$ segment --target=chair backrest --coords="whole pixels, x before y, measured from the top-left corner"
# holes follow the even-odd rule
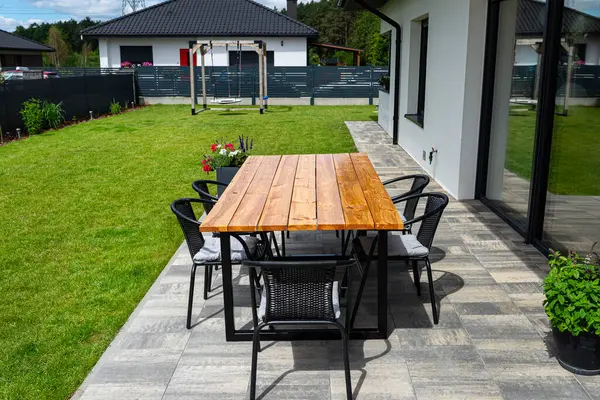
[[[199,230],[201,224],[198,220],[192,206],[192,203],[198,203],[204,206],[206,210],[207,203],[213,203],[205,200],[192,198],[183,198],[174,201],[171,205],[171,209],[176,216],[179,222],[192,258],[197,254],[204,245],[205,241],[203,236]]]
[[[441,193],[425,193],[416,197],[417,203],[420,198],[426,197],[427,199],[424,212],[417,235],[417,238],[421,244],[429,249],[431,248],[438,225],[444,210],[448,204],[449,200],[445,194]]]
[[[192,183],[192,187],[199,195],[200,199],[207,200],[212,200],[212,203],[208,203],[204,204],[204,208],[207,215],[209,214],[213,207],[215,202],[218,200],[218,195],[213,195],[210,193],[208,185],[214,185],[218,188],[225,188],[229,185],[222,182],[211,180],[197,180]]]
[[[397,197],[401,199],[409,196],[417,194],[421,194],[430,181],[429,176],[425,175],[411,175],[413,182],[410,190],[401,195]],[[418,198],[406,200],[405,208],[403,213],[405,218],[409,220],[414,218],[416,210],[418,203]]]
[[[259,262],[245,261],[242,265],[254,268],[260,268],[264,281],[264,287],[266,298],[266,307],[264,317],[264,322],[277,321],[335,321],[336,317],[333,305],[333,286],[336,269],[341,263],[334,261],[269,261]],[[253,279],[250,283],[253,287]]]

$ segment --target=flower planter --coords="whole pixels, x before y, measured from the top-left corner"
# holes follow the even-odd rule
[[[223,183],[229,184],[240,168],[238,167],[220,167],[216,169],[216,180]],[[218,186],[218,196],[220,197],[225,189],[224,187]]]
[[[575,337],[568,332],[562,332],[556,328],[553,328],[553,335],[557,350],[557,357],[561,366],[572,373],[583,375],[600,375],[600,336],[590,333],[585,333]]]

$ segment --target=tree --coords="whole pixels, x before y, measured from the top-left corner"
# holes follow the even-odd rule
[[[53,65],[57,67],[66,66],[70,51],[69,47],[62,37],[62,34],[59,28],[55,26],[49,28],[47,44],[55,49],[54,53],[50,53],[50,59]]]

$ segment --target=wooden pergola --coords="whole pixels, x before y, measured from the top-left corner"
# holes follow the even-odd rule
[[[190,72],[191,108],[192,115],[196,114],[195,78],[194,69],[194,58],[199,51],[201,58],[202,86],[203,109],[199,112],[208,110],[207,103],[206,81],[205,62],[205,55],[215,47],[234,47],[238,49],[245,47],[253,48],[258,55],[259,67],[259,108],[261,115],[268,106],[267,79],[267,47],[264,41],[257,40],[255,41],[189,41]]]
[[[317,47],[334,50],[338,50],[345,51],[353,53],[353,62],[356,66],[360,66],[361,58],[361,53],[365,51],[361,49],[354,48],[338,45],[322,43],[311,43],[310,46]]]

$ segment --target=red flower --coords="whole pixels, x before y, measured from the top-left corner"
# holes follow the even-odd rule
[[[208,164],[204,164],[203,167],[203,171],[207,173],[212,171],[212,167]]]
[[[213,153],[217,151],[218,145],[219,144],[214,143],[216,144],[212,144],[211,146],[211,150]]]
[[[226,150],[234,151],[235,149],[233,144],[231,143],[227,143],[229,144],[225,144],[224,146]]]

